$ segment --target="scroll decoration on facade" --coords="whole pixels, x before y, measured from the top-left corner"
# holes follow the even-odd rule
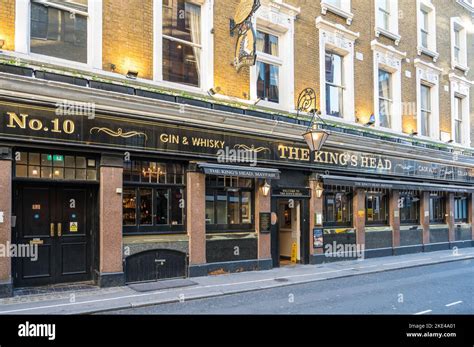
[[[233,21],[231,21],[231,33],[238,29],[238,36],[234,61],[234,65],[238,73],[244,66],[254,66],[256,62],[256,33],[252,21],[253,14],[257,11],[260,6],[260,0],[242,0],[238,7],[235,15]]]
[[[237,149],[242,149],[247,151],[250,152],[256,153],[265,152],[271,153],[271,150],[267,147],[255,147],[254,145],[248,146],[244,144],[237,144],[233,147]]]
[[[115,131],[111,129],[103,127],[94,127],[90,129],[90,133],[93,134],[93,132],[101,133],[101,132],[105,133],[110,136],[114,137],[127,138],[135,137],[136,136],[141,137],[143,136],[147,141],[148,137],[145,133],[141,132],[135,131],[124,132],[122,128],[119,128]]]

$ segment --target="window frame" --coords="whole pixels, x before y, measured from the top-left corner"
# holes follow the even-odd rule
[[[326,92],[325,112],[326,116],[338,118],[344,118],[344,103],[346,91],[345,83],[344,60],[344,56],[341,55],[334,51],[326,50],[325,53],[325,74],[324,78],[325,82],[324,88]],[[341,81],[341,85],[328,81],[326,76],[327,70],[327,59],[326,61],[328,55],[334,56],[335,55],[339,57],[341,62],[340,67]],[[329,104],[328,106],[327,100],[328,100],[327,96],[327,92],[328,86],[335,88],[341,93],[342,100],[339,100],[340,107],[342,108],[340,116],[336,116],[327,113]],[[334,66],[334,64],[331,65]]]
[[[278,10],[266,4],[262,4],[253,17],[252,20],[255,30],[270,34],[278,37],[279,45],[279,56],[277,57],[257,51],[257,61],[269,64],[279,66],[279,103],[263,100],[258,98],[257,87],[257,64],[250,67],[250,84],[249,88],[250,94],[249,98],[251,103],[261,106],[288,112],[294,110],[295,86],[294,70],[295,58],[294,54],[295,48],[294,46],[295,20],[301,9],[285,4],[282,4]]]
[[[399,35],[398,10],[398,0],[374,0],[375,16],[375,36],[377,37],[381,36],[381,35],[394,41],[395,45],[398,46],[402,37]],[[388,28],[384,28],[381,24],[379,18],[379,14],[381,10],[388,15]],[[387,10],[380,8],[380,1],[385,1],[389,8]]]
[[[470,147],[471,139],[471,133],[470,128],[471,124],[470,115],[470,89],[472,82],[463,77],[461,77],[453,73],[449,74],[451,99],[451,139],[459,145],[466,147]],[[461,134],[461,142],[456,142],[456,120],[459,115],[455,111],[459,111],[456,105],[456,97],[461,100],[462,121]]]
[[[15,0],[15,10],[17,18],[26,18],[26,20],[15,20],[15,52],[25,56],[36,61],[44,63],[55,64],[81,69],[98,69],[102,70],[103,66],[102,57],[102,36],[103,0],[88,0],[87,25],[87,63],[78,62],[61,58],[54,57],[31,52],[30,41],[31,43],[31,6],[32,0]],[[62,7],[55,4],[54,7]],[[76,12],[83,15],[81,11]]]
[[[352,207],[353,199],[353,193],[349,191],[340,191],[330,190],[324,189],[323,200],[323,227],[353,227],[353,205]],[[347,200],[348,216],[349,220],[345,222],[337,222],[339,221],[329,222],[327,221],[328,205],[327,201],[329,196],[332,196],[334,200],[338,194],[344,195]],[[333,212],[336,212],[335,208]]]
[[[163,13],[162,15],[163,0],[153,0],[153,40],[154,44],[153,51],[153,81],[160,85],[173,89],[181,90],[191,92],[206,93],[209,89],[214,87],[214,40],[212,32],[214,20],[213,12],[214,8],[214,0],[187,0],[185,1],[201,6],[201,53],[200,80],[199,86],[194,86],[182,83],[167,81],[163,79],[163,38],[168,35],[163,35]],[[190,45],[186,40],[183,44]],[[174,39],[177,42],[182,40]]]
[[[437,195],[435,196],[433,195],[429,197],[429,210],[430,214],[429,221],[430,224],[445,224],[446,222],[446,197],[443,195]],[[435,210],[434,201],[437,201],[441,210],[441,216],[434,216],[434,213],[431,212]]]
[[[468,201],[468,196],[466,195],[459,196],[461,195],[459,195],[454,197],[454,222],[457,223],[468,223],[469,219],[469,214],[468,210],[469,206]],[[465,214],[466,215],[461,218],[455,218],[460,215],[459,210],[462,209],[460,205],[459,207],[458,201],[460,200],[464,201],[465,205]]]
[[[468,60],[467,53],[467,30],[465,25],[459,17],[451,17],[450,20],[450,24],[451,38],[450,36],[451,44],[451,65],[452,69],[457,69],[461,70],[465,74],[469,72]],[[457,45],[456,38],[456,33],[458,33],[459,41],[459,45]],[[457,49],[459,53],[459,59],[456,58],[456,53]]]
[[[316,18],[316,26],[319,31],[319,51],[320,93],[320,103],[321,117],[330,120],[339,119],[351,123],[355,123],[355,101],[354,90],[355,66],[354,61],[355,53],[354,51],[355,41],[359,38],[360,34],[341,27],[320,17]],[[343,103],[343,111],[344,113],[342,118],[336,118],[326,114],[326,94],[325,55],[326,51],[332,51],[344,57],[343,64],[344,83],[346,88]]]
[[[366,192],[365,199],[365,221],[366,225],[371,226],[388,226],[389,224],[389,195],[388,191],[383,191],[385,192]],[[381,219],[377,220],[369,221],[368,216],[368,204],[369,196],[378,197],[380,198],[380,203],[386,205],[384,206],[385,214],[385,220]]]
[[[439,57],[439,53],[437,51],[436,21],[436,9],[430,0],[416,0],[417,20],[417,51],[418,55],[425,54],[432,58],[435,63]],[[427,48],[423,44],[423,33],[427,33]],[[426,13],[426,17],[424,17],[423,13]],[[426,24],[429,28],[424,28]]]
[[[406,200],[408,198],[412,200],[414,199],[414,198],[418,199],[417,201],[413,202],[414,201],[410,202],[413,204],[416,203],[417,208],[413,211],[417,211],[415,212],[416,218],[414,219],[402,219],[402,209],[408,208],[404,206],[399,208],[400,220],[400,224],[403,225],[419,225],[421,220],[421,197],[419,194],[415,194],[401,193],[399,197],[400,199],[404,199],[403,203],[405,206]],[[411,216],[411,211],[410,214]]]
[[[339,0],[340,4],[339,6],[331,2],[331,0],[321,0],[320,4],[321,6],[321,14],[326,15],[328,11],[341,17],[345,19],[347,25],[351,25],[354,15],[351,10],[351,0]]]
[[[439,88],[440,74],[443,73],[443,69],[437,67],[430,63],[427,63],[419,59],[415,59],[416,75],[416,83],[417,87],[416,91],[417,99],[417,131],[420,138],[440,140],[440,123]],[[425,135],[421,134],[421,114],[422,110],[421,103],[421,95],[422,85],[426,86],[430,88],[430,94],[431,116],[430,121],[429,134]]]
[[[181,189],[184,201],[186,201],[186,175],[185,164],[180,162],[174,162],[162,161],[149,158],[140,158],[138,159],[133,159],[130,164],[132,168],[134,163],[140,163],[140,169],[142,168],[142,164],[150,161],[160,164],[176,164],[182,166],[183,178],[181,183],[168,183],[164,183],[137,181],[129,181],[125,180],[126,170],[124,166],[123,179],[123,191],[131,190],[135,190],[136,202],[135,211],[136,221],[136,225],[126,225],[122,222],[122,231],[124,236],[137,235],[172,234],[181,234],[186,233],[186,204],[182,210],[182,216],[183,224],[160,224],[156,223],[157,211],[157,207],[156,198],[158,190],[167,190],[168,198],[168,223],[172,222],[170,214],[171,208],[171,194],[174,189]],[[140,208],[141,194],[136,193],[141,189],[150,189],[152,192],[152,224],[148,225],[140,225]],[[141,176],[142,171],[139,172]],[[122,202],[122,209],[124,208]],[[166,175],[169,175],[167,171]]]
[[[278,38],[278,55],[276,56],[263,52],[257,50],[256,54],[257,54],[256,64],[261,63],[267,66],[276,66],[278,69],[278,77],[279,83],[278,88],[279,92],[278,98],[278,102],[273,101],[267,98],[261,100],[264,104],[279,105],[282,103],[281,92],[282,94],[281,81],[281,74],[284,63],[284,58],[282,58],[281,40],[282,40],[281,34],[277,32],[264,27],[259,27],[256,31],[258,36],[258,32],[274,36]],[[258,81],[258,75],[256,72],[256,79],[255,83],[259,82]],[[258,99],[258,87],[257,90],[257,94],[254,98]],[[270,71],[268,77],[270,80]]]

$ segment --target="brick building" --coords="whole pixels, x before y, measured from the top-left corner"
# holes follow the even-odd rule
[[[38,259],[0,257],[0,295],[11,295],[13,287],[93,280],[102,286],[160,279],[272,268],[294,262],[312,264],[357,256],[374,257],[473,246],[474,157],[473,104],[474,3],[470,0],[262,0],[250,20],[256,32],[256,60],[254,65],[236,69],[235,59],[238,30],[231,30],[236,10],[254,2],[243,0],[0,0],[0,189],[0,243],[28,244],[38,248]],[[311,115],[297,111],[300,94],[309,88],[315,92],[314,106],[330,135],[322,150],[312,153],[302,138]]]

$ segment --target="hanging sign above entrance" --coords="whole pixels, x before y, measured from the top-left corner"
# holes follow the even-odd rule
[[[234,65],[238,73],[244,66],[251,66],[255,65],[256,59],[256,35],[251,18],[260,6],[260,0],[241,0],[233,20],[231,22],[231,34],[236,30],[238,30],[238,36],[234,61]]]

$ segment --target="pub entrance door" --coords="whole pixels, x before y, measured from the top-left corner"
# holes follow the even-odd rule
[[[271,250],[273,263],[273,267],[279,267],[290,263],[293,249],[296,246],[296,262],[304,264],[309,264],[309,199],[302,198],[288,199],[289,198],[274,197],[272,200],[272,211],[277,214],[277,223],[272,226],[271,241]]]
[[[73,186],[49,185],[17,184],[14,188],[14,201],[13,206],[16,217],[16,224],[13,229],[13,239],[17,245],[22,244],[28,244],[37,248],[36,257],[33,257],[34,251],[30,251],[30,256],[13,258],[14,278],[14,286],[32,286],[81,281],[87,281],[92,279],[92,251],[91,242],[93,230],[94,209],[96,196],[96,189],[92,187],[77,187]]]

